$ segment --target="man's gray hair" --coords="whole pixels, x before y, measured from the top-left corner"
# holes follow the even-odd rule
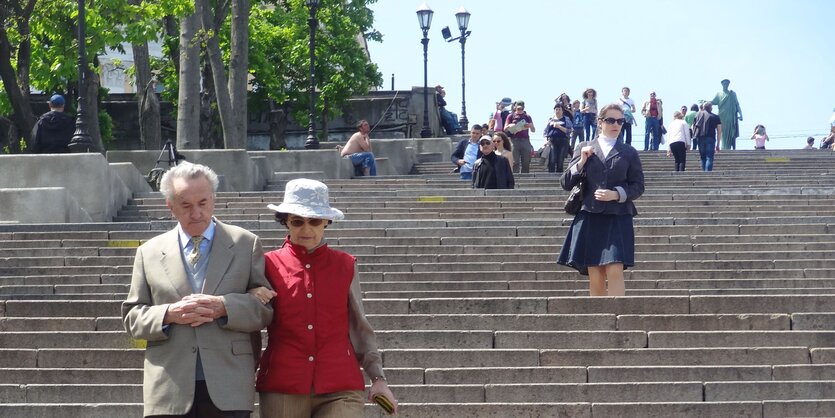
[[[205,177],[211,184],[213,192],[217,192],[219,182],[217,174],[210,168],[204,165],[185,162],[181,162],[180,164],[165,172],[160,183],[160,191],[168,202],[172,200],[174,191],[173,186],[174,180],[178,178],[185,179],[195,179],[201,176]]]

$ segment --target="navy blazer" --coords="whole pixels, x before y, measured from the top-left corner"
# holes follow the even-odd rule
[[[580,180],[580,174],[572,174],[572,168],[579,162],[582,148],[589,145],[594,147],[594,155],[588,158],[583,169],[586,173],[586,184],[584,200],[581,209],[588,212],[618,215],[638,215],[633,201],[641,196],[645,190],[644,179],[641,162],[637,152],[632,146],[618,141],[614,146],[607,157],[603,157],[603,152],[597,140],[590,142],[586,141],[579,143],[576,148],[572,159],[560,180],[561,186],[566,190],[571,190]],[[596,200],[593,192],[599,188],[617,190],[621,195],[620,200],[604,202]]]

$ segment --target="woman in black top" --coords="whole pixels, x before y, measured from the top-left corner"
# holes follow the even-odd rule
[[[581,274],[589,276],[591,296],[617,296],[625,294],[624,269],[634,265],[634,231],[632,218],[638,213],[633,202],[644,193],[644,177],[638,153],[632,146],[616,140],[625,120],[621,105],[611,103],[599,111],[598,126],[599,135],[595,140],[578,144],[573,158],[561,179],[561,186],[568,191],[581,180],[581,172],[586,172],[585,193],[582,207],[573,220],[558,258],[558,263],[577,269]]]

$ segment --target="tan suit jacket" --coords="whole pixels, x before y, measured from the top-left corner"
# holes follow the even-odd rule
[[[122,306],[122,314],[126,331],[134,338],[147,340],[144,365],[144,383],[143,387],[144,415],[182,415],[189,411],[193,403],[198,348],[209,393],[214,404],[223,411],[253,410],[255,357],[250,334],[267,326],[273,317],[272,306],[262,304],[253,296],[247,293],[248,289],[260,286],[271,287],[264,275],[264,255],[258,237],[243,229],[216,221],[216,230],[209,257],[203,294],[222,296],[228,316],[194,328],[187,325],[170,324],[167,332],[163,331],[163,319],[169,304],[176,302],[193,293],[186,274],[176,228],[151,239],[137,249],[129,294]]]

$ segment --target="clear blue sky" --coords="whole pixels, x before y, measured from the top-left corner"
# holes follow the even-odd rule
[[[596,88],[600,104],[616,101],[623,86],[629,86],[638,108],[653,89],[663,101],[667,121],[680,106],[712,99],[726,77],[731,80],[730,88],[738,93],[743,115],[737,149],[752,149],[751,133],[756,123],[765,125],[772,140],[766,148],[802,148],[808,135],[818,138],[828,132],[828,121],[835,107],[835,38],[832,21],[835,2],[824,0],[730,0],[672,1],[650,0],[621,1],[607,0],[432,0],[427,2],[434,12],[430,33],[428,74],[430,86],[445,85],[449,110],[461,114],[461,44],[444,42],[440,29],[449,25],[455,37],[459,32],[454,14],[462,5],[472,14],[469,26],[472,33],[466,44],[466,100],[469,123],[484,123],[502,96],[525,100],[528,113],[533,117],[537,132],[531,136],[539,139],[556,97],[563,91],[576,100],[587,87]],[[423,84],[422,35],[415,12],[422,0],[380,0],[371,7],[375,14],[375,26],[384,36],[383,43],[369,43],[371,59],[378,64],[384,79],[384,89],[391,89],[391,74],[395,75],[395,89],[406,89]],[[639,116],[633,134],[644,135],[643,118]]]

